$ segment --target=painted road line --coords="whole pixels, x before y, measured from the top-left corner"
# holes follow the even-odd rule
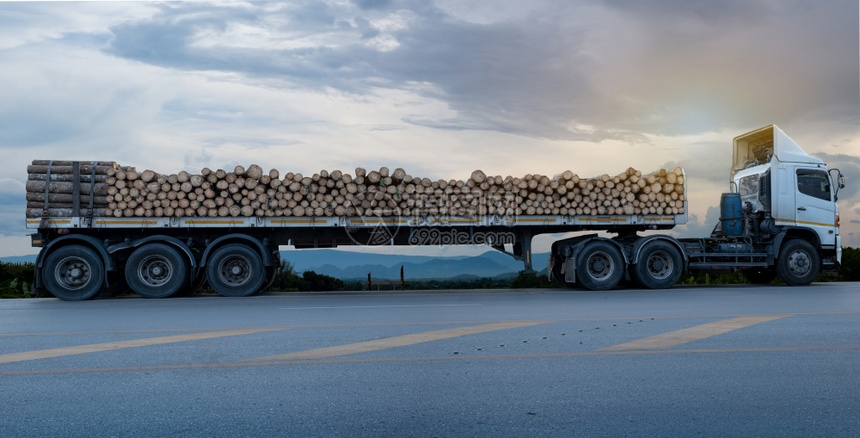
[[[124,349],[182,342],[244,335],[288,329],[285,327],[278,327],[275,328],[239,329],[220,331],[150,338],[92,344],[23,352],[0,355],[0,364],[12,363],[67,356]]]
[[[299,310],[322,309],[369,309],[392,308],[414,308],[437,307],[469,307],[482,306],[485,304],[479,304],[438,304],[416,305],[363,305],[341,306],[325,306],[303,307],[287,307],[277,308],[280,310]]]
[[[764,315],[760,316],[744,316],[705,324],[624,343],[597,350],[602,352],[646,350],[661,350],[705,339],[761,323],[783,318],[790,315]]]
[[[555,321],[519,321],[517,322],[509,322],[488,324],[425,332],[407,335],[385,338],[337,346],[251,359],[251,361],[279,361],[302,360],[315,360],[370,352],[412,345],[463,336],[502,330],[531,326],[549,323]]]
[[[261,362],[256,360],[230,363],[184,364],[116,367],[63,369],[51,369],[0,371],[0,376],[100,373],[208,369],[220,369],[289,366],[317,365],[321,363],[330,364],[369,364],[424,362],[454,361],[544,359],[575,358],[638,355],[673,355],[734,354],[788,352],[845,351],[860,350],[860,345],[826,345],[820,346],[773,347],[733,349],[647,350],[623,351],[598,351],[562,353],[466,355],[415,357],[367,358],[344,358],[321,361],[305,360]]]

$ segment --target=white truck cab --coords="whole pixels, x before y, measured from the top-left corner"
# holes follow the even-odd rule
[[[816,245],[824,250],[836,250],[836,264],[841,261],[841,238],[839,234],[839,214],[836,200],[838,189],[842,187],[841,175],[837,176],[837,184],[833,184],[830,172],[823,161],[808,154],[776,125],[771,125],[734,138],[733,163],[731,174],[731,188],[739,193],[746,209],[753,214],[763,215],[762,230],[773,233],[780,229],[792,229],[809,230],[818,241]]]

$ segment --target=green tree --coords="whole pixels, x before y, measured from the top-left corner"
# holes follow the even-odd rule
[[[313,291],[339,291],[344,289],[344,283],[342,280],[329,276],[315,273],[314,271],[305,271],[303,274],[302,279],[306,282],[307,288],[306,290]]]
[[[838,275],[840,281],[860,281],[860,249],[848,247],[843,249],[842,260]]]
[[[34,274],[34,265],[29,263],[19,264],[4,263],[0,262],[0,298],[22,298],[29,297],[30,287]]]

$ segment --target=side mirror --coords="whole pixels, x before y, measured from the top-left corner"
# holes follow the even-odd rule
[[[829,170],[831,177],[835,182],[834,200],[838,200],[837,194],[839,190],[845,188],[845,180],[843,175],[839,169],[834,169]],[[833,175],[835,171],[835,176]]]

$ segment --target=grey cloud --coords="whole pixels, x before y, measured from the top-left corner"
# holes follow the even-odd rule
[[[4,194],[0,197],[0,235],[9,236],[16,235],[18,236],[26,234],[22,224],[26,207],[24,199],[24,190],[19,193],[14,195]]]
[[[689,146],[689,150],[683,151],[674,151],[678,155],[688,157],[681,160],[675,160],[664,163],[661,167],[667,169],[672,169],[676,167],[681,167],[685,170],[688,177],[698,178],[713,182],[724,182],[728,183],[731,163],[730,161],[731,153],[726,154],[730,160],[716,161],[715,156],[718,155],[713,152],[712,148],[729,148],[727,144],[695,144]]]
[[[838,196],[840,203],[853,203],[860,204],[860,157],[850,156],[842,154],[834,154],[818,153],[817,156],[827,163],[829,169],[838,168],[844,176],[846,181],[845,188],[840,189]]]
[[[7,147],[25,148],[36,145],[56,142],[74,135],[79,131],[79,126],[69,119],[66,114],[59,114],[49,109],[23,103],[13,110],[0,112],[0,143]]]
[[[794,120],[804,117],[856,117],[859,107],[857,100],[856,2],[809,3],[805,2],[640,2],[550,3],[543,12],[485,25],[457,20],[424,1],[362,1],[355,2],[356,7],[313,2],[296,6],[288,3],[273,11],[255,4],[225,7],[196,3],[165,4],[152,19],[129,22],[112,28],[114,37],[106,50],[114,55],[178,69],[231,71],[258,78],[284,81],[280,86],[319,89],[329,86],[360,95],[381,86],[408,89],[446,102],[458,115],[451,119],[408,118],[407,122],[444,129],[482,129],[558,139],[599,140],[609,138],[635,142],[644,132],[671,135]],[[293,49],[193,47],[191,38],[198,29],[224,30],[233,22],[257,27],[271,19],[280,24],[270,30],[287,40],[323,34],[339,36],[340,44]],[[400,44],[391,51],[379,51],[363,43],[382,34],[372,21],[396,10],[407,10],[413,18],[406,27],[385,32]],[[632,45],[639,53],[629,59],[606,52],[594,52],[590,45],[599,40],[619,49]],[[411,89],[415,82],[433,84],[433,88]],[[575,129],[578,123],[597,128],[586,131]]]
[[[706,217],[700,222],[698,215],[694,214],[689,215],[687,224],[675,227],[673,231],[678,237],[687,238],[698,238],[710,236],[720,217],[719,207],[712,206],[707,208]]]
[[[604,0],[605,4],[616,9],[619,13],[628,13],[656,20],[667,21],[679,18],[692,18],[707,23],[716,23],[724,21],[741,21],[745,23],[755,23],[763,15],[772,12],[779,3],[788,3],[784,0],[751,2],[747,0],[724,0],[717,2],[710,0]]]
[[[391,0],[354,0],[354,3],[363,9],[379,9],[384,8],[392,4]]]

